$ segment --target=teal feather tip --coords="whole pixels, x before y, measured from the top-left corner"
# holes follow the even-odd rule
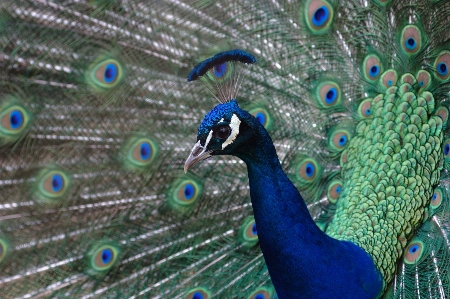
[[[201,287],[197,287],[189,290],[184,298],[187,299],[207,299],[211,298],[211,293],[207,288]]]
[[[265,100],[255,100],[243,106],[242,109],[247,111],[257,119],[260,124],[262,124],[267,131],[271,131],[274,127],[274,118],[272,109],[269,108],[270,104]]]
[[[108,241],[99,241],[92,244],[86,254],[87,265],[86,270],[86,274],[93,276],[101,276],[105,275],[118,263],[121,251],[120,247],[115,244]]]
[[[250,294],[247,298],[248,299],[270,299],[274,298],[275,293],[273,287],[259,287]]]
[[[411,265],[420,262],[422,256],[426,245],[421,241],[417,239],[412,239],[414,240],[411,240],[405,251],[404,260],[405,263]]]
[[[94,63],[89,67],[86,77],[87,81],[94,89],[99,90],[109,90],[115,87],[123,80],[124,76],[124,72],[123,68],[121,64],[118,60],[110,58],[100,58]]]
[[[370,54],[365,57],[365,58],[362,65],[362,69],[363,77],[369,82],[375,83],[379,78],[383,72],[383,66],[381,60],[378,55],[374,54]]]
[[[431,75],[430,73],[424,70],[421,70],[417,72],[416,79],[420,87],[419,91],[428,90],[432,84],[432,80]]]
[[[172,208],[179,211],[184,211],[188,209],[193,207],[197,201],[201,197],[203,190],[203,185],[195,179],[191,178],[183,179],[178,179],[173,182],[167,193],[167,204]]]
[[[71,175],[67,172],[62,170],[57,167],[52,167],[41,169],[37,174],[34,186],[34,194],[40,202],[47,203],[59,203],[61,199],[66,196],[70,187],[72,183]]]
[[[437,108],[434,113],[438,116],[442,119],[443,130],[444,128],[444,131],[447,126],[449,116],[449,112],[448,108],[444,106],[441,106]]]
[[[255,245],[258,241],[258,237],[256,224],[255,220],[253,216],[250,216],[245,218],[238,232],[237,238],[238,242],[245,244],[247,247],[251,247]]]
[[[443,188],[441,187],[436,187],[433,194],[431,198],[430,205],[431,210],[434,211],[438,209],[441,205],[444,199],[444,195]]]
[[[399,81],[399,86],[398,90],[402,91],[400,92],[405,92],[410,91],[412,90],[412,86],[417,82],[416,78],[410,73],[406,73],[402,75]]]
[[[152,164],[156,160],[159,155],[159,146],[157,142],[150,138],[138,136],[133,136],[126,141],[122,151],[124,158],[125,167],[131,169],[144,169]]]
[[[442,51],[437,57],[434,63],[435,75],[436,78],[441,81],[448,81],[450,76],[450,51]]]
[[[373,117],[372,106],[372,99],[370,98],[366,99],[365,99],[359,104],[357,112],[357,118],[361,120],[364,119]]]
[[[18,139],[24,134],[28,131],[30,123],[32,119],[32,115],[25,108],[20,105],[18,100],[15,97],[7,96],[0,106],[0,143],[8,143]]]
[[[345,150],[341,153],[339,161],[340,167],[344,167],[348,162],[348,152],[349,151]]]
[[[330,202],[334,204],[336,204],[341,193],[342,193],[342,189],[343,185],[341,180],[335,179],[333,179],[329,184],[327,190],[327,197]]]
[[[450,168],[450,138],[445,140],[444,139],[443,146],[444,164],[444,166],[447,170],[448,169]]]
[[[326,109],[332,109],[342,108],[342,94],[340,86],[336,82],[330,81],[324,81],[317,85],[315,96],[319,107]]]
[[[382,90],[386,90],[391,87],[396,85],[398,78],[397,72],[395,70],[391,69],[389,69],[382,74],[379,80],[380,80],[380,85]]]
[[[247,111],[252,115],[263,125],[265,129],[269,131],[271,129],[272,129],[273,124],[273,120],[267,109],[266,109],[263,107],[259,108],[254,108]]]
[[[10,250],[10,248],[9,244],[5,239],[1,238],[0,239],[0,263],[5,259],[8,254]]]
[[[404,53],[409,56],[416,54],[422,49],[422,35],[421,31],[417,26],[413,25],[408,25],[403,28],[401,35],[401,47]]]
[[[336,126],[336,127],[331,128],[328,134],[327,140],[327,144],[330,151],[333,152],[338,153],[345,149],[349,143],[352,138],[353,134],[352,130],[340,126]]]
[[[318,182],[321,178],[322,173],[323,169],[321,165],[314,159],[306,155],[302,155],[296,160],[295,167],[296,171],[295,175],[296,181],[300,187],[306,187],[314,184]]]
[[[304,14],[303,12],[305,22],[311,33],[317,35],[327,33],[331,28],[333,23],[334,15],[334,9],[328,1],[322,0],[308,0],[304,8]]]

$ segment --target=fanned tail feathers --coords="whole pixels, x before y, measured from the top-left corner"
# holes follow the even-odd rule
[[[276,298],[257,240],[245,166],[242,161],[232,157],[210,159],[184,175],[183,164],[193,144],[198,123],[216,102],[204,84],[185,81],[192,67],[219,52],[239,48],[254,54],[259,63],[242,68],[237,97],[242,105],[263,123],[271,135],[283,167],[306,201],[312,217],[321,229],[327,231],[336,215],[341,193],[345,193],[345,175],[341,171],[350,158],[348,144],[361,133],[360,121],[372,122],[377,97],[414,91],[421,99],[426,117],[440,116],[442,133],[436,147],[440,177],[431,178],[431,169],[423,175],[433,182],[433,194],[414,187],[423,199],[420,219],[416,227],[409,227],[397,246],[399,259],[386,260],[379,267],[395,268],[383,298],[445,298],[450,295],[449,186],[450,136],[447,125],[450,60],[450,4],[446,1],[352,1],[320,0],[276,2],[208,1],[77,1],[68,3],[45,1],[7,1],[0,3],[0,293],[2,298]]]

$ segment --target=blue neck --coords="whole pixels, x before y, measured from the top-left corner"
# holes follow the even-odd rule
[[[305,203],[298,191],[288,178],[282,169],[271,139],[265,129],[257,122],[257,134],[248,142],[249,146],[236,155],[247,163],[251,198],[258,232],[259,242],[271,277],[279,298],[376,298],[380,296],[383,286],[382,279],[371,258],[364,250],[352,243],[331,238],[321,231],[312,219]]]

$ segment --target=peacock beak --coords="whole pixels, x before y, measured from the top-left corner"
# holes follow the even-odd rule
[[[203,147],[200,142],[199,140],[194,146],[190,154],[185,163],[184,168],[184,172],[187,173],[188,169],[192,167],[197,162],[208,158],[211,157],[211,152],[213,151],[206,151],[206,147]]]

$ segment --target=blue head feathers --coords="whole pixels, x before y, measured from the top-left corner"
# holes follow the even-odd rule
[[[246,111],[240,109],[235,99],[230,101],[216,106],[206,115],[198,130],[197,138],[197,142],[193,148],[190,155],[185,164],[185,172],[193,165],[197,162],[206,159],[213,155],[233,154],[237,154],[236,150],[242,142],[248,140],[252,135],[253,130],[250,128],[255,128],[264,129],[260,122]]]
[[[213,126],[222,123],[230,123],[232,118],[233,114],[240,110],[236,101],[237,100],[232,100],[224,104],[220,104],[215,107],[207,114],[202,122],[199,127],[198,132],[198,136],[203,136],[208,134]]]

